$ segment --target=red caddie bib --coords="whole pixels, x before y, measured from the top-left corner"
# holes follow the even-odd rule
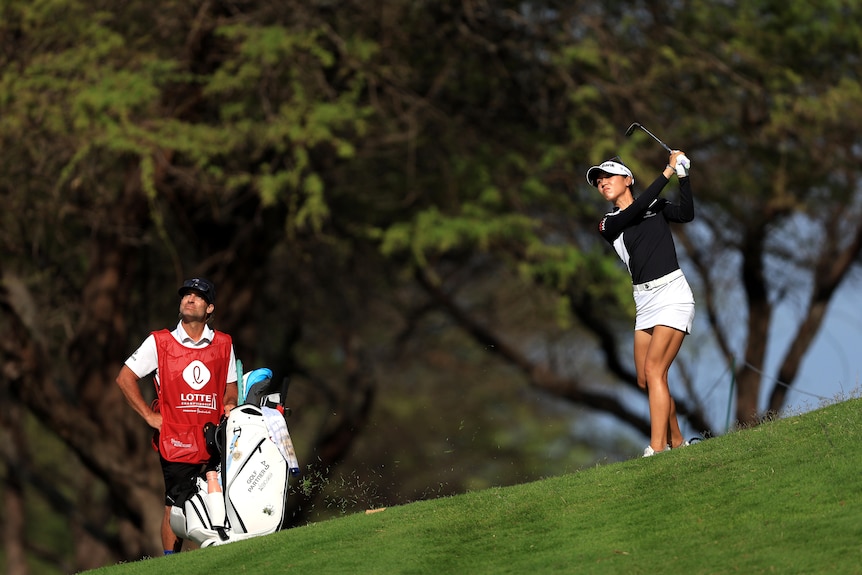
[[[153,333],[157,347],[159,380],[160,384],[157,390],[160,410],[163,417],[162,425],[159,435],[159,451],[166,460],[175,462],[202,463],[209,460],[203,433],[203,425],[208,422],[218,424],[223,412],[223,400],[230,361],[232,341],[229,335],[215,330],[212,343],[205,347],[189,348],[178,342],[171,332],[165,329]]]

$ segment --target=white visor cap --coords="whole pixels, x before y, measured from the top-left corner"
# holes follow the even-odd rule
[[[630,169],[624,165],[618,162],[609,159],[598,166],[594,166],[589,169],[586,175],[586,178],[589,184],[594,187],[597,185],[597,179],[600,173],[605,173],[615,175],[620,175],[632,177],[632,184],[634,184],[634,177]]]

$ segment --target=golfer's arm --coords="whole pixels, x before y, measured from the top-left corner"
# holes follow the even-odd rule
[[[612,217],[605,217],[600,225],[600,232],[610,244],[623,232],[623,230],[627,227],[645,211],[659,195],[668,182],[668,178],[662,172],[644,192],[634,199],[634,202],[626,208],[618,212]]]
[[[670,179],[663,173],[654,180],[646,190],[635,199],[633,204],[628,208],[635,208],[634,211],[637,215],[646,210],[658,197]]]
[[[693,198],[690,181],[688,177],[684,177],[680,179],[680,192],[678,202],[674,203],[668,203],[663,210],[664,215],[668,221],[679,223],[687,223],[693,220],[695,215]]]
[[[692,221],[694,219],[695,215],[693,196],[689,177],[684,177],[679,179],[680,183],[680,195],[679,199],[680,213],[680,222],[685,223]]]

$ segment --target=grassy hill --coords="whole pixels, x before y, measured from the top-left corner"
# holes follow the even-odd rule
[[[357,514],[228,545],[99,569],[87,573],[106,575],[146,575],[219,573],[410,574],[474,574],[575,573],[583,574],[862,573],[862,400],[853,399],[798,416],[792,416],[649,458],[638,458],[522,485],[492,489],[386,509],[372,514]]]

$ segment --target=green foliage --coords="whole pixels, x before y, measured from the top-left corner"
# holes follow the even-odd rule
[[[462,249],[487,251],[495,245],[511,240],[518,240],[528,234],[534,224],[530,219],[516,214],[492,217],[481,207],[475,204],[467,204],[462,209],[462,215],[455,217],[443,215],[437,208],[431,208],[419,214],[414,222],[402,223],[391,226],[383,236],[381,246],[384,254],[393,255],[400,250],[409,250],[417,262],[423,266],[427,264],[427,253],[441,254]]]
[[[321,29],[293,30],[280,26],[257,27],[244,24],[221,26],[215,33],[236,46],[236,50],[205,83],[202,93],[219,102],[219,125],[232,143],[223,152],[229,156],[241,156],[249,153],[260,160],[260,172],[246,175],[230,174],[231,185],[251,183],[259,193],[264,208],[283,202],[289,206],[288,230],[309,228],[319,232],[331,212],[325,196],[326,189],[325,178],[315,171],[313,150],[322,146],[330,148],[338,160],[347,160],[355,155],[355,147],[350,138],[364,133],[369,110],[359,102],[359,94],[365,89],[363,75],[356,70],[344,67],[330,47]],[[331,72],[340,77],[342,88],[333,98],[320,92],[329,88],[320,79]],[[375,52],[374,43],[360,41],[350,44],[355,50],[351,55],[369,59]],[[218,165],[222,160],[222,154],[209,159]]]
[[[459,496],[389,508],[369,515],[360,513],[260,538],[161,559],[107,567],[92,573],[144,575],[169,568],[175,573],[189,573],[231,568],[261,571],[277,565],[320,572],[503,573],[574,571],[593,573],[769,573],[775,571],[809,573],[858,573],[856,523],[862,503],[854,461],[862,430],[859,399],[855,399],[650,458],[640,458],[513,487],[484,489]]]
[[[291,205],[291,226],[319,229],[330,213],[324,196],[325,180],[314,168],[312,151],[323,146],[331,148],[338,159],[348,159],[355,153],[354,144],[339,133],[362,133],[368,113],[356,100],[364,85],[360,75],[342,79],[344,88],[333,98],[321,98],[321,83],[309,81],[335,66],[334,56],[317,30],[294,31],[278,26],[227,25],[215,31],[216,35],[237,45],[235,50],[212,75],[188,73],[176,59],[164,59],[151,52],[134,52],[127,39],[114,29],[118,16],[104,13],[95,18],[88,14],[78,33],[87,41],[68,38],[68,46],[22,58],[24,67],[7,68],[0,84],[0,101],[6,102],[3,117],[6,132],[28,130],[28,138],[66,142],[56,159],[65,163],[55,186],[60,189],[74,179],[80,185],[94,186],[103,175],[89,174],[84,165],[97,158],[104,170],[109,170],[108,158],[137,157],[144,167],[141,184],[152,202],[159,193],[152,156],[170,153],[189,162],[208,186],[225,186],[232,190],[253,183],[266,207],[285,200]],[[200,122],[169,116],[163,99],[167,90],[199,87],[204,96],[219,102],[220,114]],[[351,44],[364,59],[374,54],[373,45],[359,41]],[[243,170],[225,158],[237,158],[250,154]],[[37,126],[24,125],[23,118],[39,117]],[[48,36],[40,21],[33,29]],[[157,204],[153,204],[153,219],[160,220]],[[284,67],[285,60],[299,65]]]
[[[120,364],[138,336],[163,323],[173,294],[161,292],[188,271],[214,273],[230,303],[219,307],[219,326],[233,332],[242,352],[308,378],[300,405],[321,418],[304,424],[309,440],[349,410],[355,366],[400,381],[433,377],[424,398],[469,386],[478,398],[501,393],[495,384],[524,385],[531,377],[464,335],[464,327],[413,280],[419,267],[470,319],[530,357],[567,356],[570,372],[617,384],[622,374],[593,374],[609,362],[591,347],[588,332],[621,322],[621,340],[629,337],[633,306],[627,272],[594,229],[606,206],[583,181],[586,167],[619,153],[635,170],[639,184],[648,182],[667,157],[646,135],[621,136],[628,123],[639,120],[691,154],[695,165],[697,214],[689,257],[702,257],[702,287],[738,285],[738,270],[723,261],[777,261],[813,271],[819,246],[793,240],[783,225],[801,213],[822,237],[840,228],[844,242],[858,221],[858,134],[862,126],[859,6],[846,2],[773,1],[696,3],[610,1],[473,3],[451,2],[328,3],[291,1],[276,3],[105,2],[44,0],[4,2],[0,11],[0,199],[0,273],[15,276],[32,300],[31,338],[19,344],[22,357],[44,345],[45,380],[61,386],[62,397],[79,397],[82,421],[100,416],[112,376],[99,372]],[[483,447],[498,439],[512,461],[564,431],[531,427],[543,414],[504,406],[495,414],[470,408],[502,425],[476,431]],[[363,491],[366,484],[349,473],[322,478],[328,503],[338,510],[358,499],[338,491]],[[492,476],[507,482],[525,472],[517,464],[505,469],[491,458],[453,484],[484,486]],[[393,473],[386,488],[419,477],[427,483],[409,492],[443,494],[442,481],[428,481],[419,456]],[[767,273],[763,292],[803,298],[796,280]],[[450,454],[437,433],[451,423],[421,426],[414,442]],[[397,423],[419,419],[423,405],[383,404]],[[739,304],[708,311],[714,326],[738,325]],[[24,366],[11,342],[3,351],[4,375]],[[765,229],[762,251],[739,252],[743,240]],[[547,475],[573,461],[563,457],[527,468]],[[642,420],[639,404],[621,414],[626,421]],[[459,444],[457,456],[467,459],[477,445]],[[0,319],[3,334],[16,334],[5,314]],[[735,334],[727,349],[748,345]],[[389,428],[367,432],[391,440]],[[118,307],[97,306],[113,296]],[[41,378],[28,373],[27,389]],[[403,444],[392,450],[407,459]],[[470,519],[457,526],[466,535]]]

